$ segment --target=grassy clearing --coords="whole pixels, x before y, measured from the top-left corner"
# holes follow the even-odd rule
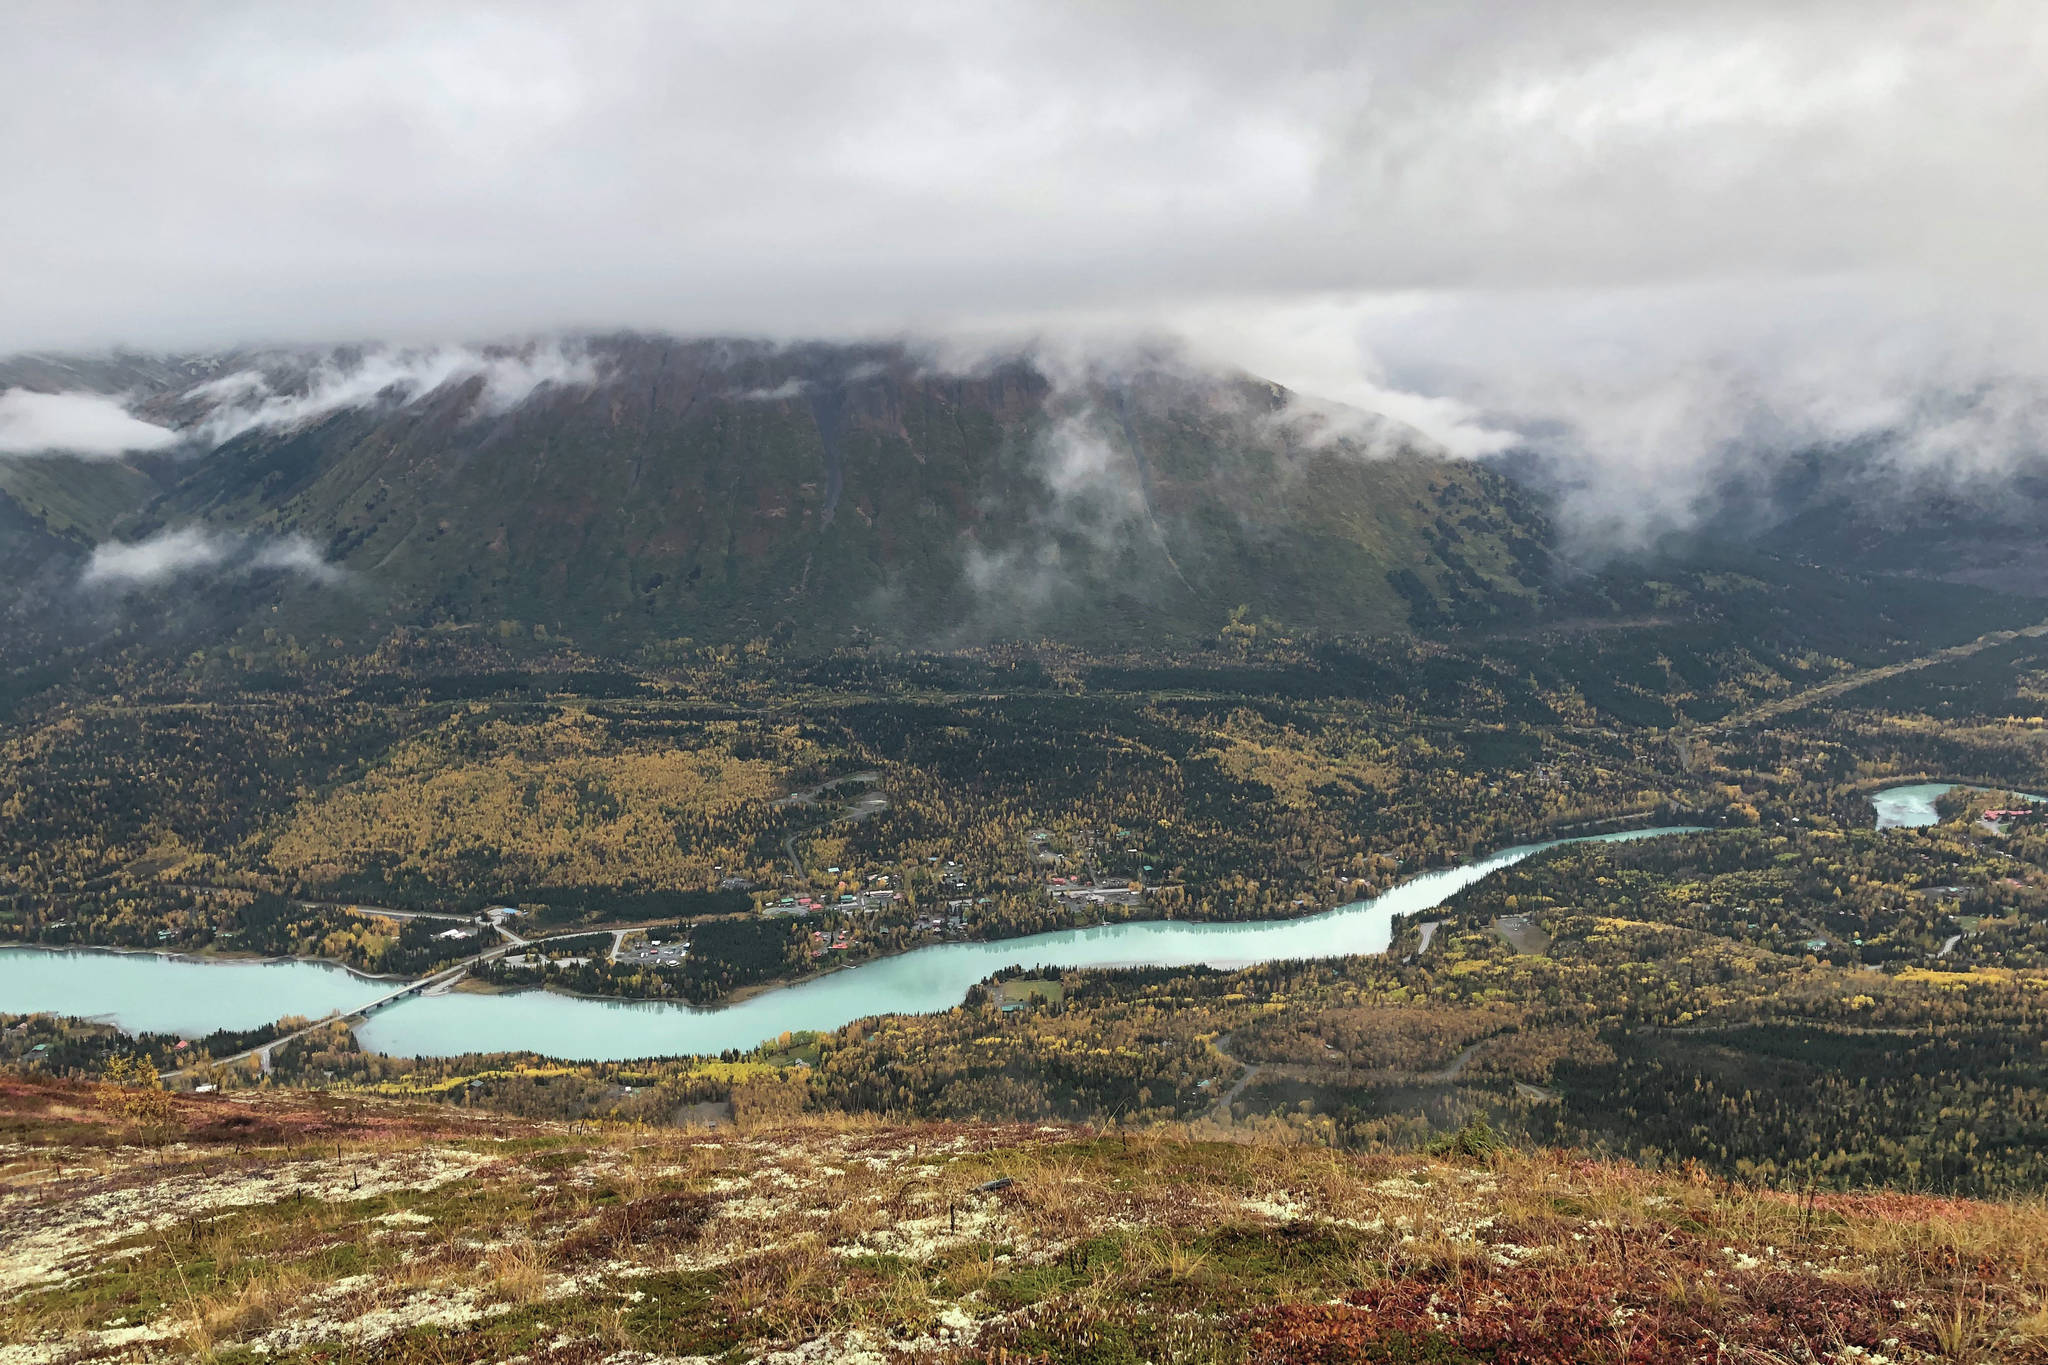
[[[1064,1000],[1065,990],[1063,983],[1057,978],[1010,979],[997,984],[993,992],[997,1003],[1004,1006],[1060,1005]]]

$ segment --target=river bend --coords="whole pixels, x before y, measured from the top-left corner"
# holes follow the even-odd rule
[[[830,1030],[871,1014],[935,1012],[959,1004],[968,988],[1003,967],[1080,968],[1207,965],[1226,969],[1275,960],[1324,958],[1385,951],[1396,917],[1429,910],[1487,875],[1558,844],[1631,840],[1689,831],[1694,827],[1659,828],[1510,847],[1471,863],[1422,874],[1376,897],[1292,920],[1234,923],[1159,920],[1110,924],[989,942],[946,942],[863,963],[726,1006],[702,1009],[667,1003],[594,1000],[535,990],[499,995],[456,993],[409,998],[377,1012],[357,1028],[363,1047],[391,1055],[434,1057],[521,1049],[570,1060],[616,1060],[750,1048],[790,1030]],[[0,948],[0,1011],[56,1013],[104,1019],[124,1029],[199,1036],[219,1028],[250,1029],[290,1013],[314,1017],[371,1000],[391,987],[323,964],[194,962],[156,955],[25,948]]]

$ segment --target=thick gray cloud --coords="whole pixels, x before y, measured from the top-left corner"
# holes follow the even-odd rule
[[[1934,479],[1967,489],[2048,454],[2048,351],[2041,328],[2022,310],[1969,309],[1903,279],[1878,288],[1869,279],[1837,278],[1704,281],[1598,289],[1538,289],[1324,297],[1289,305],[1197,306],[1183,321],[1186,334],[1206,340],[1210,359],[1230,358],[1303,391],[1396,417],[1465,456],[1533,448],[1557,458],[1579,485],[1568,500],[1571,528],[1589,545],[1627,546],[1693,521],[1708,490],[1730,475],[1765,473],[1786,452],[1862,445],[1903,486]]]
[[[1863,0],[1377,4],[944,6],[559,3],[161,6],[55,1],[14,6],[1,54],[0,350],[126,343],[157,347],[367,339],[422,343],[591,326],[766,334],[1176,332],[1212,355],[1380,409],[1473,453],[1565,430],[1624,465],[1715,458],[1700,419],[1755,429],[1722,403],[1757,404],[1788,430],[1846,430],[1898,398],[1890,374],[1979,383],[1985,358],[2022,387],[2042,375],[2048,195],[2038,147],[2048,116],[2048,9],[2030,0]],[[2013,400],[1985,428],[2007,445],[2036,438],[2028,401]]]
[[[178,433],[132,416],[115,397],[85,392],[43,393],[20,389],[0,390],[0,455],[74,455],[89,458],[111,458],[131,452],[158,450],[178,443]]]
[[[1803,3],[1303,4],[1253,7],[559,4],[159,5],[52,2],[14,7],[0,61],[0,153],[10,170],[0,249],[9,276],[0,347],[450,337],[581,325],[819,332],[1176,306],[1194,299],[1370,290],[1603,287],[1727,275],[1912,272],[1997,298],[2041,277],[2048,183],[2039,173],[2038,130],[2048,124],[2048,15],[2034,3]]]

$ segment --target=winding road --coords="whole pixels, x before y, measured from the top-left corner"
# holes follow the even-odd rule
[[[2037,638],[2048,634],[2048,620],[2025,628],[1991,632],[1964,643],[1917,657],[1857,671],[1843,677],[1754,707],[1698,727],[1701,732],[1723,731],[1765,720],[1900,674],[1973,655],[1985,649],[2022,638]]]
[[[473,913],[411,911],[354,902],[329,902],[292,898],[290,903],[302,909],[328,909],[351,914],[399,919],[433,919],[467,923],[474,923],[479,916]],[[165,886],[177,889],[215,893],[246,893],[248,888],[184,882],[165,882]]]
[[[1249,1085],[1262,1074],[1269,1073],[1287,1079],[1306,1081],[1328,1076],[1332,1071],[1346,1071],[1352,1079],[1405,1084],[1443,1085],[1457,1082],[1477,1054],[1501,1035],[1496,1033],[1469,1044],[1442,1068],[1426,1072],[1376,1071],[1353,1071],[1342,1066],[1319,1067],[1288,1063],[1247,1063],[1227,1050],[1233,1035],[1227,1032],[1213,1040],[1212,1045],[1224,1059],[1245,1068],[1238,1080],[1213,1103],[1199,1121],[1228,1125],[1233,1122],[1229,1108]],[[1536,1087],[1526,1087],[1541,1097],[1555,1098]]]
[[[1227,1032],[1215,1038],[1212,1045],[1226,1060],[1244,1067],[1239,1079],[1213,1103],[1210,1109],[1203,1114],[1202,1121],[1230,1123],[1230,1106],[1263,1069],[1263,1064],[1245,1063],[1231,1054],[1226,1048],[1233,1035]]]
[[[836,778],[809,788],[791,792],[773,802],[773,806],[809,809],[817,806],[825,795],[850,786],[864,786],[873,789],[856,800],[850,808],[842,809],[825,824],[857,823],[888,808],[888,796],[881,790],[882,776],[878,770],[864,770]],[[810,878],[798,846],[798,840],[816,832],[814,828],[792,832],[783,839],[782,846],[799,883],[808,886]]]

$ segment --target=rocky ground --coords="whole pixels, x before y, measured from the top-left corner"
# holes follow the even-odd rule
[[[120,1088],[0,1076],[0,1365],[98,1360],[499,1361],[1037,1362],[1838,1362],[2048,1359],[2048,1219],[2037,1201],[1978,1202],[1889,1194],[1800,1196],[1559,1154],[1492,1151],[1478,1135],[1435,1156],[1376,1156],[1033,1124],[897,1126],[836,1120],[741,1132],[553,1126],[418,1106],[285,1092],[140,1103]]]

